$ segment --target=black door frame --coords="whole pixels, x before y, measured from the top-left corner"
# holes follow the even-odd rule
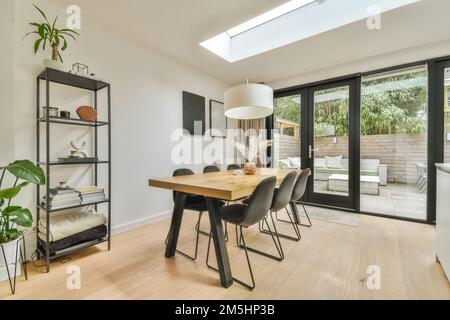
[[[307,118],[308,98],[308,88],[295,88],[297,89],[287,90],[275,94],[275,99],[290,96],[300,95],[301,99],[301,121],[300,126],[301,132],[300,147],[301,169],[304,169],[308,167],[307,160],[308,162],[308,157],[304,150],[306,150],[308,145],[307,136],[308,135],[307,128],[307,124],[308,116]],[[266,119],[266,128],[275,128],[275,120],[273,115]],[[272,130],[268,130],[268,139],[273,141],[273,134]],[[309,197],[308,191],[307,189],[304,197],[305,203]],[[268,156],[272,158],[272,149],[269,149]],[[274,166],[274,164],[271,165]]]
[[[444,162],[444,137],[445,133],[444,122],[444,112],[443,108],[445,101],[444,90],[444,71],[446,68],[450,68],[450,57],[446,59],[431,61],[428,64],[429,80],[429,125],[428,136],[429,140],[428,149],[428,180],[432,183],[428,183],[427,208],[427,222],[433,224],[436,222],[436,170],[435,164]]]
[[[358,78],[351,78],[349,79],[329,82],[321,84],[308,88],[308,100],[307,115],[308,121],[307,148],[302,152],[307,153],[310,145],[314,151],[315,147],[314,142],[315,142],[314,127],[315,123],[314,119],[315,115],[314,94],[316,91],[347,86],[349,87],[349,122],[348,146],[349,150],[348,157],[348,165],[349,185],[348,196],[341,196],[323,193],[314,193],[314,167],[315,151],[311,160],[308,156],[308,166],[312,171],[312,175],[309,182],[308,189],[308,197],[307,202],[323,205],[351,209],[356,210],[356,182],[359,177],[359,172],[355,166],[357,162],[355,151],[357,131],[357,123],[360,120],[356,118],[357,101],[356,97],[357,93],[356,83]]]
[[[354,138],[355,148],[354,153],[357,160],[354,165],[355,175],[355,184],[354,188],[355,192],[354,202],[355,212],[364,214],[378,216],[399,220],[403,220],[430,224],[434,224],[436,219],[436,171],[435,164],[444,161],[444,113],[442,109],[444,98],[443,91],[444,69],[450,66],[450,56],[446,56],[435,58],[422,60],[375,70],[351,74],[326,80],[275,90],[275,98],[294,94],[308,88],[328,83],[351,79],[356,79],[356,110],[355,114],[356,120],[355,131],[360,132],[360,110],[361,88],[361,77],[395,70],[399,69],[428,64],[428,103],[429,107],[428,124],[428,176],[427,205],[427,217],[426,221],[414,219],[360,211],[359,183],[360,175],[360,134],[357,134]],[[306,156],[307,145],[305,144],[307,133],[303,132],[307,127],[302,123],[302,156]],[[274,128],[274,117],[270,116],[266,122],[267,128]],[[307,104],[302,102],[302,111]],[[305,163],[302,158],[302,168]],[[271,133],[268,138],[273,138]]]
[[[359,203],[359,197],[355,196],[359,193],[359,184],[355,182],[359,177],[359,161],[356,160],[359,155],[359,135],[354,134],[359,131],[359,112],[357,105],[359,99],[358,94],[359,80],[360,76],[354,76],[335,79],[328,81],[318,82],[314,84],[274,93],[276,98],[298,95],[301,95],[301,139],[300,143],[301,153],[301,163],[302,169],[314,167],[308,156],[308,150],[310,143],[314,147],[314,130],[313,126],[314,122],[314,107],[312,104],[314,91],[330,88],[344,86],[349,86],[350,99],[349,100],[349,178],[350,182],[349,187],[349,196],[347,197],[325,194],[314,194],[313,190],[314,172],[313,172],[304,198],[304,202],[320,205],[356,210]],[[274,128],[274,116],[268,118],[267,122],[268,128]],[[268,139],[274,139],[271,133]]]

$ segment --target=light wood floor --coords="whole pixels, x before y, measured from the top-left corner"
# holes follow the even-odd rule
[[[361,216],[359,227],[354,227],[316,220],[312,229],[302,228],[303,240],[299,243],[283,240],[286,258],[282,263],[252,254],[251,259],[257,284],[256,288],[252,293],[235,283],[229,290],[219,286],[218,274],[205,267],[207,237],[201,235],[200,256],[196,262],[192,262],[179,255],[172,259],[164,259],[164,241],[169,224],[168,220],[149,225],[114,237],[112,252],[104,251],[105,247],[91,248],[72,256],[72,260],[67,263],[53,262],[50,275],[43,273],[41,269],[31,267],[29,281],[18,280],[16,296],[11,296],[6,282],[0,283],[0,299],[7,299],[450,299],[450,286],[440,266],[435,263],[435,232],[433,226],[366,216]],[[244,252],[235,247],[235,241],[228,243],[233,274],[241,278],[248,279]],[[193,250],[195,214],[187,214],[184,219],[180,247],[187,250]],[[367,277],[366,271],[369,265],[378,265],[381,269],[381,290],[369,290],[361,280]],[[66,288],[67,268],[74,264],[81,268],[82,289],[70,291]],[[266,250],[274,250],[270,238],[252,229],[247,231],[247,245],[258,246]],[[203,229],[207,230],[208,221],[204,222]],[[290,231],[287,224],[282,231]],[[234,241],[234,231],[230,235]]]

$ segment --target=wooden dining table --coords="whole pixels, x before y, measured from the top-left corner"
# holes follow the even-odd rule
[[[277,185],[279,185],[286,175],[293,171],[288,169],[280,169],[262,168],[257,170],[256,175],[236,175],[234,171],[219,172],[173,177],[158,179],[150,179],[148,184],[152,187],[162,188],[175,191],[175,201],[165,254],[165,258],[170,258],[175,255],[184,209],[186,198],[188,194],[205,196],[211,227],[212,234],[216,255],[221,285],[227,288],[231,286],[233,282],[231,271],[219,209],[219,200],[232,201],[239,200],[252,194],[258,184],[266,178],[272,176],[277,177]]]

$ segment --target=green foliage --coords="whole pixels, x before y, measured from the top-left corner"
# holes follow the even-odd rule
[[[37,37],[34,46],[35,55],[41,46],[44,52],[47,46],[47,45],[53,49],[53,60],[57,60],[59,59],[64,62],[58,49],[62,44],[61,50],[64,51],[67,49],[68,45],[67,39],[70,38],[76,41],[79,35],[76,31],[69,29],[60,29],[56,28],[56,24],[58,19],[57,15],[51,24],[44,12],[38,7],[35,4],[34,6],[44,19],[46,21],[42,23],[33,22],[29,24],[37,29],[26,34],[25,34],[24,38],[30,35],[36,35]]]
[[[426,72],[415,72],[366,82],[362,85],[361,110],[361,135],[391,134],[419,134],[427,130],[427,86],[418,84],[410,86],[406,85],[410,80],[418,83],[427,77]],[[316,102],[315,107],[315,137],[326,136],[348,136],[349,103],[347,98],[342,94],[339,98]],[[296,122],[300,124],[300,108],[298,95],[276,99],[275,118]],[[331,95],[338,95],[343,92],[339,89],[329,89],[316,92],[316,96]],[[384,90],[373,90],[379,86],[383,86]]]
[[[288,165],[281,161],[278,161],[278,163],[277,168],[280,169],[288,169]]]
[[[278,119],[283,119],[298,123],[300,123],[301,117],[299,96],[287,96],[289,97],[276,98],[275,117]]]
[[[24,233],[16,228],[18,226],[28,228],[32,226],[33,219],[30,210],[15,205],[11,205],[12,200],[19,195],[22,189],[26,187],[30,184],[42,185],[45,184],[45,175],[43,169],[35,165],[31,161],[25,160],[19,160],[5,167],[0,167],[0,243],[6,243],[14,240],[20,237]],[[16,179],[13,187],[2,189],[2,185],[6,172],[8,172]]]

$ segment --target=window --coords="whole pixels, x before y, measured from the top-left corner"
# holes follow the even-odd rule
[[[334,29],[365,19],[374,13],[367,9],[376,6],[378,12],[382,13],[417,2],[419,0],[341,0],[337,1],[327,0],[292,0],[259,16],[258,16],[200,43],[206,49],[231,63],[238,61],[287,45],[303,40]]]
[[[426,65],[376,75],[364,78],[362,82],[361,95],[361,127],[360,148],[361,152],[360,167],[361,180],[360,185],[360,195],[361,211],[422,220],[426,220],[426,199],[428,179],[427,171],[428,147],[427,133],[428,129],[428,77]]]
[[[300,158],[301,152],[300,148],[301,144],[301,132],[300,128],[301,120],[301,95],[299,94],[288,96],[275,99],[274,108],[274,116],[275,128],[277,131],[274,136],[274,166],[277,168],[294,168],[299,169],[301,166],[301,162]]]

